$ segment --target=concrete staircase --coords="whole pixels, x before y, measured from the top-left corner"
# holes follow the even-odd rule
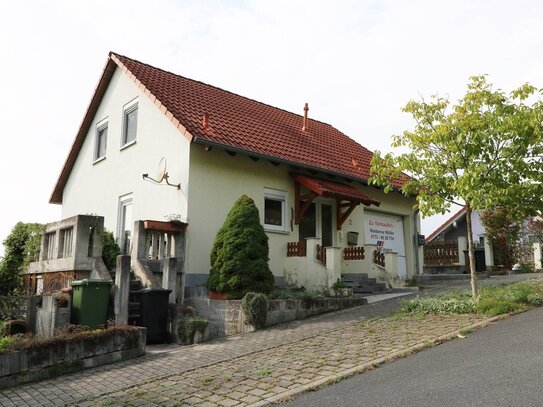
[[[139,323],[140,315],[140,306],[139,297],[136,292],[143,288],[141,281],[131,273],[130,288],[129,296],[128,315],[128,325],[136,325]]]
[[[375,278],[369,278],[367,274],[361,273],[347,273],[342,275],[342,280],[348,288],[352,288],[354,294],[370,294],[390,292],[392,291],[386,287],[386,284],[382,283],[378,283]]]

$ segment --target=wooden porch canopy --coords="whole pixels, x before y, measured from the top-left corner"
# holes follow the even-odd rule
[[[342,225],[358,204],[363,204],[366,206],[374,205],[379,206],[380,202],[371,198],[352,187],[347,185],[310,177],[298,174],[292,173],[290,175],[295,181],[295,224],[299,224],[302,217],[317,196],[333,198],[336,200],[337,229],[340,230]],[[301,194],[301,185],[310,191],[305,194]]]

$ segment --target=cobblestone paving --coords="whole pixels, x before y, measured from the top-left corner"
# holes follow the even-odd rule
[[[135,360],[104,366],[49,380],[0,391],[0,406],[115,405],[194,405],[199,403],[204,406],[244,405],[253,403],[313,381],[328,374],[345,371],[351,366],[410,346],[413,340],[424,341],[436,336],[440,329],[453,330],[469,323],[473,320],[446,319],[432,322],[437,325],[428,330],[414,321],[400,325],[399,320],[387,318],[385,325],[375,320],[361,324],[361,320],[384,316],[399,309],[401,298],[393,298],[367,305],[279,326],[264,330],[187,347],[166,346],[166,352],[148,355]],[[451,285],[431,288],[430,293],[450,289]],[[503,278],[509,282],[527,277],[509,276]],[[458,288],[467,286],[468,282],[462,284],[454,283]],[[148,391],[150,396],[143,397]]]
[[[249,334],[229,337],[188,347],[184,346],[170,346],[167,352],[149,355],[133,360],[100,367],[56,378],[5,390],[0,390],[0,406],[55,406],[76,403],[82,399],[116,391],[171,375],[206,366],[274,347],[290,342],[295,342],[337,329],[362,319],[388,315],[399,308],[402,297],[392,299],[299,321],[295,321],[265,330],[253,332]]]
[[[125,390],[80,404],[80,406],[110,406],[114,405],[137,406],[247,406],[304,386],[309,383],[325,379],[358,366],[414,346],[421,343],[430,343],[436,338],[485,319],[475,315],[456,315],[452,316],[431,316],[424,319],[413,317],[392,317],[355,323],[338,330],[217,364],[172,376],[166,379],[153,381],[133,389]]]

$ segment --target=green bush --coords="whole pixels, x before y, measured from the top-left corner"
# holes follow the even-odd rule
[[[444,294],[433,297],[426,297],[410,300],[403,303],[402,311],[409,314],[421,315],[432,314],[452,314],[479,313],[492,316],[512,312],[524,310],[530,307],[540,305],[543,301],[543,293],[531,284],[524,282],[501,286],[491,286],[480,289],[479,294],[479,299],[476,303],[472,301],[471,296],[468,292],[456,292]]]
[[[121,253],[120,249],[115,241],[113,234],[109,230],[104,230],[102,236],[103,242],[102,259],[104,263],[108,270],[113,270],[116,266],[116,260],[117,256]]]
[[[347,287],[345,282],[342,280],[338,278],[336,282],[332,285],[332,289],[336,290],[345,288]]]
[[[533,264],[525,262],[523,262],[519,264],[519,267],[515,268],[514,271],[516,273],[534,273],[535,271]]]
[[[302,303],[304,307],[304,308],[308,309],[312,307],[314,305],[322,305],[327,298],[326,294],[322,291],[317,290],[313,290],[304,293],[301,298]]]
[[[268,305],[268,299],[266,295],[261,293],[252,292],[248,292],[242,299],[242,308],[245,314],[246,322],[257,329],[264,328],[266,324]]]
[[[244,195],[235,202],[223,225],[217,233],[210,257],[211,263],[211,268],[207,283],[207,287],[215,291],[227,293],[228,298],[238,299],[243,297],[246,293],[253,291],[268,294],[273,287],[274,279],[268,265],[269,255],[268,238],[260,222],[259,212],[251,198]]]
[[[497,315],[510,312],[520,311],[532,306],[536,306],[541,304],[543,299],[542,293],[529,283],[523,282],[504,286],[496,286],[486,287],[480,290],[480,300],[476,306],[478,312],[488,315]]]
[[[442,294],[434,297],[423,297],[407,301],[403,304],[402,311],[411,314],[423,315],[430,314],[463,314],[475,312],[475,305],[468,293],[450,293],[446,294]]]
[[[31,262],[38,260],[42,234],[44,230],[45,226],[37,223],[26,223],[18,222],[14,227],[11,232],[3,242],[4,248],[4,256],[0,261],[0,295],[10,295],[22,293],[22,274]]]
[[[194,343],[194,337],[197,331],[198,332],[203,335],[208,326],[209,323],[207,319],[199,317],[183,317],[178,319],[177,324],[177,330],[179,341],[183,344],[189,345]]]
[[[7,336],[0,336],[0,353],[2,353],[12,349],[18,347],[18,343],[21,341],[22,335],[18,334],[19,335]]]

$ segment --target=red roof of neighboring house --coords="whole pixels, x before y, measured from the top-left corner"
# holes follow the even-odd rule
[[[325,196],[336,197],[358,203],[361,203],[367,206],[374,205],[379,206],[380,202],[369,197],[360,191],[359,191],[348,185],[338,183],[314,178],[298,174],[291,174],[291,177],[295,179],[299,183],[320,196]]]
[[[462,207],[461,209],[452,216],[446,221],[427,237],[426,236],[425,243],[429,243],[433,240],[441,233],[453,223],[461,218],[465,213],[465,207]]]
[[[306,132],[302,130],[303,116],[296,114],[193,80],[168,72],[111,52],[99,83],[50,199],[50,203],[62,203],[63,190],[104,93],[116,68],[121,68],[160,109],[182,133],[193,142],[208,145],[215,145],[256,156],[260,156],[312,169],[320,170],[365,182],[369,177],[370,163],[373,153],[329,124],[309,118]],[[404,184],[406,177],[394,182],[396,188]],[[204,116],[208,117],[208,126],[203,126]]]

